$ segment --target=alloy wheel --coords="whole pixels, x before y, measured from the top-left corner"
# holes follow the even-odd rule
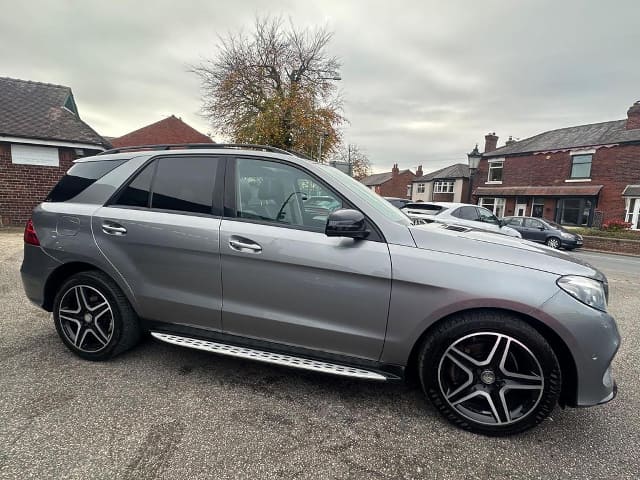
[[[552,248],[557,249],[560,247],[560,242],[558,239],[554,238],[549,238],[546,243],[547,245],[548,246]]]
[[[544,376],[538,360],[528,347],[511,336],[495,332],[479,332],[462,337],[450,345],[442,356],[438,368],[438,379],[441,392],[448,404],[461,415],[472,422],[490,425],[503,425],[512,424],[525,418],[536,408],[542,397],[544,389]]]
[[[114,329],[114,318],[112,308],[103,294],[95,288],[87,285],[75,285],[67,290],[62,297],[58,309],[58,317],[62,332],[70,343],[81,352],[95,353],[104,349],[110,343]]]

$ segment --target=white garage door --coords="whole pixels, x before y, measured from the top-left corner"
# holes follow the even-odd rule
[[[48,166],[59,166],[59,161],[58,148],[41,146],[15,144],[11,144],[11,153],[12,163],[17,164]]]

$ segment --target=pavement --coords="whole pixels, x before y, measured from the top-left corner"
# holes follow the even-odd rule
[[[488,438],[460,431],[443,420],[424,398],[417,386],[357,381],[222,357],[147,340],[130,352],[105,363],[92,363],[75,358],[58,339],[49,314],[31,305],[24,296],[19,278],[22,244],[20,233],[0,233],[0,479],[43,479],[174,479],[178,478],[253,479],[271,478],[320,479],[484,479],[545,478],[625,479],[640,478],[640,389],[638,377],[640,331],[638,325],[640,276],[613,265],[607,256],[591,257],[592,263],[605,265],[611,286],[610,311],[617,317],[624,340],[614,367],[620,395],[610,404],[587,409],[556,409],[548,420],[532,431],[510,438]]]

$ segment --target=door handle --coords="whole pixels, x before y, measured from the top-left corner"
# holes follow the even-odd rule
[[[258,253],[262,251],[262,247],[258,244],[253,242],[242,241],[234,239],[230,239],[229,242],[230,247],[235,250],[240,251],[244,251],[248,250],[255,253]]]
[[[106,222],[102,224],[102,229],[104,233],[111,235],[123,235],[127,233],[127,232],[126,228],[116,223],[108,222]]]

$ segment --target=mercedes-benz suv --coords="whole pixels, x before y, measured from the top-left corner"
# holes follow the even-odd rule
[[[548,416],[556,404],[587,407],[612,400],[617,390],[609,367],[621,341],[614,319],[607,313],[608,284],[603,273],[563,253],[514,238],[435,223],[415,226],[407,216],[358,182],[334,168],[270,147],[211,145],[134,147],[78,160],[38,207],[26,227],[24,261],[20,270],[28,299],[50,312],[61,341],[75,354],[87,360],[106,360],[134,346],[145,331],[161,341],[220,354],[372,381],[398,381],[410,375],[418,378],[427,397],[446,418],[461,428],[490,435],[512,434],[534,426]],[[306,200],[319,197],[331,200],[320,210]]]

